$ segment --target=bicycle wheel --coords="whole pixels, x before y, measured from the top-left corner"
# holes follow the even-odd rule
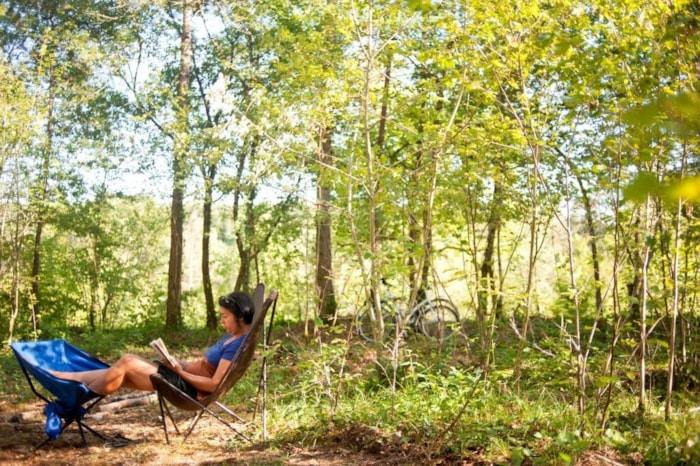
[[[440,298],[434,298],[423,303],[416,311],[418,314],[416,325],[420,332],[430,338],[439,339],[443,340],[448,339],[458,332],[461,324],[458,311],[452,302],[446,299]]]
[[[376,323],[370,313],[371,309],[373,313],[373,305],[371,308],[366,302],[355,316],[355,330],[358,335],[365,340],[371,342],[375,342],[374,326]],[[381,301],[381,311],[384,324],[383,340],[392,339],[396,337],[397,325],[400,326],[401,320],[401,314],[390,302]]]

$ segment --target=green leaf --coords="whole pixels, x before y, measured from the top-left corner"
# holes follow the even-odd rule
[[[408,5],[412,10],[417,11],[425,12],[429,11],[433,9],[432,0],[408,0]]]
[[[646,172],[640,172],[637,176],[629,185],[624,188],[623,193],[623,197],[625,201],[642,202],[646,200],[647,196],[660,192],[660,185],[656,178],[653,174]]]
[[[654,123],[659,119],[660,107],[658,102],[655,101],[650,103],[635,107],[627,111],[623,116],[624,121],[629,124],[635,126],[648,126]]]
[[[567,39],[563,39],[563,40],[558,41],[555,45],[554,49],[556,54],[559,55],[563,55],[567,53],[571,47],[571,43]]]
[[[686,118],[697,118],[700,114],[700,94],[693,92],[680,92],[664,99],[664,109],[670,112],[679,114]]]
[[[553,42],[554,36],[551,32],[545,32],[538,34],[535,39],[536,44],[541,47],[544,48],[548,46]]]
[[[613,376],[602,376],[596,378],[594,384],[596,388],[602,388],[608,385],[609,384],[614,384],[618,382],[620,378]]]

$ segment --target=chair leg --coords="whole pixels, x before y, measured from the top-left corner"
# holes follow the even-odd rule
[[[82,424],[79,422],[77,422],[78,427],[81,438],[82,439],[83,447],[87,447],[87,442],[85,437],[85,433],[84,433]]]
[[[235,418],[241,423],[246,423],[246,421],[221,403],[217,401],[217,402],[214,403],[221,409],[227,413],[231,416]]]
[[[66,429],[74,422],[77,424],[78,428],[81,438],[83,447],[86,448],[88,445],[85,433],[84,428],[91,433],[102,440],[109,440],[106,436],[95,430],[88,425],[83,423],[81,419],[71,419],[67,421],[63,421],[59,437],[61,437]],[[52,440],[49,436],[33,448],[34,450],[38,450],[50,441]]]
[[[221,417],[214,412],[209,409],[205,407],[205,408],[198,412],[189,429],[183,440],[183,444],[184,443],[205,411],[211,415],[222,423],[235,433],[252,444],[253,443],[252,439],[247,436],[234,427],[231,423]],[[227,413],[230,410],[226,409]]]
[[[169,436],[168,434],[167,427],[167,423],[166,416],[164,408],[164,402],[160,393],[158,393],[158,398],[161,415],[162,422],[165,435],[167,444],[170,444]],[[168,412],[168,417],[170,414],[168,410]],[[171,420],[172,422],[172,417]],[[175,426],[174,422],[173,423]]]
[[[199,410],[191,422],[189,427],[184,437],[183,442],[184,443],[185,443],[187,439],[200,419],[204,411],[205,410]]]
[[[35,446],[34,449],[35,451],[41,448],[52,439],[47,436],[44,440]]]
[[[163,405],[167,414],[170,419],[175,430],[178,435],[182,434],[181,433],[174,418],[170,409],[167,404],[166,400],[163,400]]]
[[[86,424],[79,420],[78,419],[77,423],[81,429],[81,434],[82,432],[82,428],[86,429],[94,435],[98,437],[103,440],[109,440],[108,438],[99,432],[98,432]]]
[[[60,438],[63,434],[63,433],[66,429],[73,421],[73,420],[68,421],[63,419],[60,432],[56,438]],[[50,441],[53,439],[47,435],[47,437],[41,442],[34,447],[35,451],[41,448]],[[87,445],[84,436],[83,437],[83,446],[86,447]],[[81,434],[82,436],[82,432],[81,430]]]

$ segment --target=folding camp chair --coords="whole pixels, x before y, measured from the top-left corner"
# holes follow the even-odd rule
[[[51,340],[35,342],[12,342],[11,347],[35,395],[47,403],[44,412],[47,418],[44,430],[48,437],[36,447],[38,449],[49,441],[58,439],[67,427],[75,422],[80,432],[83,446],[87,446],[84,428],[103,440],[108,440],[105,436],[86,425],[83,418],[104,396],[90,390],[86,385],[80,382],[55,378],[48,370],[75,372],[109,368],[107,364],[62,340]],[[53,400],[38,390],[33,381],[37,382],[55,397]]]
[[[181,434],[166,401],[181,410],[197,412],[192,420],[183,440],[183,444],[194,429],[203,414],[207,412],[238,435],[252,443],[250,438],[238,430],[228,421],[210,409],[214,405],[240,422],[245,422],[232,411],[218,401],[225,394],[239,381],[249,368],[254,356],[260,334],[264,326],[265,317],[269,307],[273,308],[271,320],[274,316],[274,311],[278,295],[277,291],[272,291],[266,300],[264,298],[264,285],[259,283],[252,297],[255,310],[250,330],[245,341],[238,349],[232,360],[235,364],[231,365],[214,391],[201,400],[194,399],[171,384],[158,373],[149,376],[157,393],[162,420],[167,443],[170,443],[166,419],[166,412],[177,433]]]

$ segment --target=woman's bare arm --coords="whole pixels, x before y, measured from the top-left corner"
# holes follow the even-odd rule
[[[211,378],[209,377],[197,375],[190,373],[185,370],[186,367],[179,364],[173,368],[174,371],[193,386],[199,390],[205,392],[212,392],[218,385],[231,364],[230,360],[221,359],[214,374]]]

